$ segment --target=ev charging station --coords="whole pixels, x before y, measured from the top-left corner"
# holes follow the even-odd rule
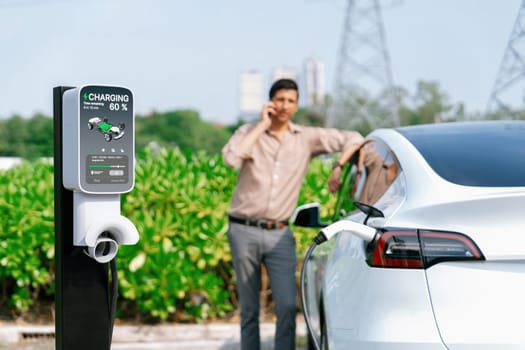
[[[75,350],[110,349],[116,305],[118,279],[115,260],[119,245],[137,244],[139,237],[135,224],[120,214],[120,194],[132,191],[134,184],[134,118],[133,95],[129,88],[99,85],[87,85],[79,87],[54,87],[54,123],[55,211],[56,300],[55,307],[56,350]],[[111,284],[109,280],[108,266],[111,265]]]

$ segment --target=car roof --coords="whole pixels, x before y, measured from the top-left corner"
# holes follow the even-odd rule
[[[525,121],[478,121],[474,122],[457,122],[400,127],[394,130],[410,142],[436,174],[448,181],[460,185],[486,187],[518,187],[525,186]]]

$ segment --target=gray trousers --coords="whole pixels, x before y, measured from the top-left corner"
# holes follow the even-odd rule
[[[295,240],[292,232],[287,226],[282,229],[269,230],[230,222],[228,235],[237,282],[237,289],[240,301],[241,331],[241,350],[260,350],[259,320],[261,277],[261,264],[265,265],[269,279],[277,317],[274,350],[295,350],[296,284],[295,274],[297,262],[295,248]]]

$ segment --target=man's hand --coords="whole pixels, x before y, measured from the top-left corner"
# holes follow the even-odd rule
[[[342,170],[342,166],[338,166],[333,169],[331,174],[328,180],[328,187],[330,192],[333,193],[337,191],[341,188],[341,182],[340,178]]]
[[[275,107],[274,102],[270,101],[264,104],[260,114],[260,121],[265,124],[267,128],[270,127],[271,123],[271,115],[276,113],[275,112]]]

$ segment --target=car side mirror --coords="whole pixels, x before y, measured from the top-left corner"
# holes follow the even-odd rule
[[[319,228],[328,226],[328,224],[321,222],[320,215],[320,203],[315,202],[302,205],[296,208],[291,218],[291,223],[296,226],[304,227],[308,227]]]
[[[366,225],[368,221],[369,218],[379,217],[384,218],[384,215],[382,211],[370,205],[360,202],[357,201],[352,203],[366,215],[364,222],[365,226]]]

